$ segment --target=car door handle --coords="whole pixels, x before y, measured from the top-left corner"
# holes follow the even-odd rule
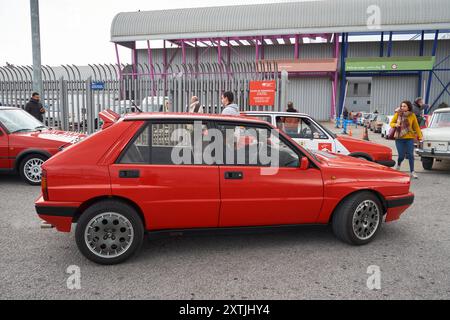
[[[119,172],[119,178],[131,179],[132,178],[139,178],[140,176],[140,171],[138,170],[122,170],[120,171]]]
[[[243,173],[244,172],[225,172],[225,179],[232,180],[242,180],[244,176]]]

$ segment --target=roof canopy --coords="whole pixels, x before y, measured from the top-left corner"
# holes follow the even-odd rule
[[[119,13],[113,20],[111,28],[111,41],[123,43],[144,40],[165,40],[226,37],[264,36],[291,34],[313,34],[322,33],[400,31],[439,30],[450,30],[450,5],[448,0],[342,0],[338,1],[326,0],[324,1],[314,1],[236,6],[197,8],[139,12]],[[368,28],[367,24],[377,12],[379,7],[381,25],[379,29]]]

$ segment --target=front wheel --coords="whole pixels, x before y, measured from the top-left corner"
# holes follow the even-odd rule
[[[33,155],[26,156],[21,162],[19,166],[19,172],[22,179],[26,182],[31,185],[41,185],[41,179],[42,171],[41,167],[48,158],[42,155],[38,154],[31,154]]]
[[[121,263],[128,259],[137,253],[142,246],[144,235],[144,228],[143,223],[135,209],[128,205],[119,201],[111,200],[107,200],[95,204],[88,208],[81,216],[78,222],[75,235],[77,245],[82,254],[88,259],[96,263],[104,265],[112,265]]]
[[[337,238],[347,243],[354,245],[363,245],[372,241],[377,234],[381,226],[383,213],[381,204],[378,198],[373,194],[369,192],[362,192],[353,195],[344,200],[337,208],[332,218],[332,229]]]
[[[434,158],[424,157],[422,157],[422,165],[425,170],[432,170],[432,169],[434,162]]]

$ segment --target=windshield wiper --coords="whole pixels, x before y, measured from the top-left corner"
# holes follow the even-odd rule
[[[21,129],[17,130],[12,132],[13,133],[26,132],[33,131],[33,129]]]

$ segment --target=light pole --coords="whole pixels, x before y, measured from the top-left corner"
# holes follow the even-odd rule
[[[33,90],[37,92],[43,96],[43,90],[41,68],[41,57],[40,34],[39,11],[39,0],[30,0],[31,25],[32,37],[32,43],[33,65]]]

